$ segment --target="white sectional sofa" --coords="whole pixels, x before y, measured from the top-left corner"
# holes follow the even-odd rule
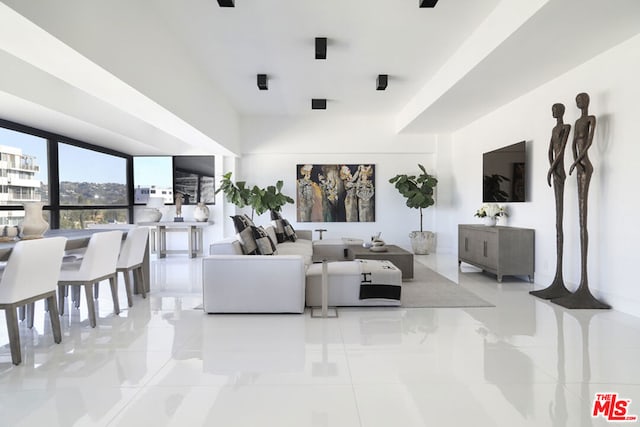
[[[244,255],[239,240],[231,238],[210,245],[210,255],[203,259],[203,308],[206,313],[303,313],[306,305],[319,307],[321,298],[321,264],[311,264],[315,251],[321,252],[323,260],[342,261],[344,256],[342,241],[330,246],[327,241],[320,245],[312,243],[310,230],[295,231],[298,237],[296,242],[287,241],[276,245],[277,255]],[[401,272],[392,264],[385,266],[388,261],[368,261],[330,262],[328,270],[329,278],[329,306],[400,306],[399,289],[401,282]],[[383,294],[362,297],[362,287],[373,273],[376,278],[368,289],[378,289],[381,285],[385,290],[388,285],[398,286],[396,299]],[[265,229],[269,235],[276,234],[270,225]]]
[[[239,241],[233,237],[210,245],[210,255],[203,259],[203,308],[206,313],[303,313],[305,306],[305,276],[307,267],[311,262],[313,251],[311,231],[305,230],[297,230],[297,242],[284,242],[276,245],[277,255],[244,255]],[[270,225],[266,229],[269,234],[275,233]]]

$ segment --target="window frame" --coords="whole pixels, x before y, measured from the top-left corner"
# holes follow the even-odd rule
[[[49,192],[49,202],[43,209],[50,211],[50,227],[57,230],[60,226],[60,210],[79,210],[94,209],[99,210],[126,209],[129,223],[133,223],[134,206],[133,201],[134,194],[133,183],[133,156],[122,152],[54,133],[6,120],[0,118],[0,127],[14,131],[24,133],[47,140]],[[59,143],[71,145],[80,148],[118,157],[125,159],[127,196],[128,200],[126,205],[60,205],[59,170]],[[21,210],[23,205],[0,205],[0,210]]]

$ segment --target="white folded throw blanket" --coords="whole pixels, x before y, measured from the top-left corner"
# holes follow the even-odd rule
[[[381,261],[363,260],[355,260],[360,263],[361,281],[359,299],[371,299],[376,298],[400,300],[401,294],[401,273],[399,269],[389,261],[385,260]]]

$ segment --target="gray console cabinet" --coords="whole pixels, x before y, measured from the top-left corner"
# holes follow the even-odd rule
[[[535,230],[513,227],[458,224],[458,263],[465,262],[497,275],[498,282],[502,282],[502,277],[506,275],[527,275],[532,283],[534,279]]]

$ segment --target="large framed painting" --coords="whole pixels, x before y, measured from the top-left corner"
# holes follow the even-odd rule
[[[371,164],[298,164],[296,173],[297,179],[297,222],[375,222],[375,165]]]

